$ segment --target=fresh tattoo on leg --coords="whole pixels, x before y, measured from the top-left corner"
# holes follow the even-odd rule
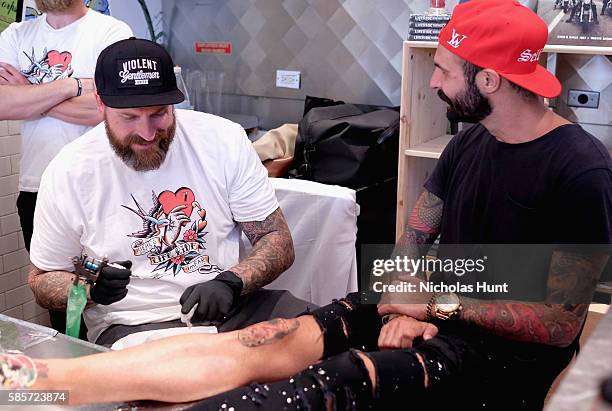
[[[29,357],[22,354],[0,354],[0,384],[2,388],[9,389],[18,389],[30,387],[34,384],[38,377],[47,378],[48,371],[45,363],[38,361],[36,362]],[[41,372],[39,373],[39,366]]]
[[[298,329],[300,325],[299,321],[296,319],[274,319],[269,321],[252,325],[238,332],[238,338],[241,344],[251,348],[274,343],[281,340]]]

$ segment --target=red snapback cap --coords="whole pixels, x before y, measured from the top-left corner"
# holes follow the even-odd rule
[[[548,38],[548,29],[544,21],[528,8],[513,0],[471,0],[456,6],[451,19],[439,34],[439,44],[454,54],[471,63],[480,67],[492,69],[508,80],[538,95],[550,98],[558,96],[561,92],[561,85],[557,78],[538,63],[540,55]]]

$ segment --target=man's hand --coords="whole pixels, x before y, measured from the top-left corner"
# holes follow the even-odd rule
[[[182,314],[188,314],[197,303],[197,307],[191,322],[221,322],[235,305],[238,301],[243,288],[243,281],[231,271],[224,271],[212,280],[190,286],[185,290],[180,299]]]
[[[413,342],[416,338],[421,337],[425,340],[433,338],[438,332],[437,327],[430,323],[419,321],[413,318],[405,316],[398,316],[393,319],[383,326],[379,335],[378,345],[381,350],[390,349],[400,349],[412,347]]]
[[[383,316],[389,314],[399,314],[411,317],[417,320],[423,321],[426,319],[427,311],[427,303],[432,296],[424,296],[424,292],[421,299],[425,303],[418,304],[412,303],[408,304],[400,303],[384,303],[378,305],[378,311],[379,315]]]
[[[11,65],[7,63],[0,62],[0,85],[32,85],[27,79],[21,72]]]
[[[90,292],[91,300],[96,303],[104,305],[109,305],[123,299],[128,294],[127,286],[130,280],[132,262],[128,260],[115,263],[126,268],[118,268],[108,265],[103,268],[96,282],[92,287]]]
[[[169,222],[166,227],[163,239],[165,244],[169,246],[173,245],[177,239],[181,231],[182,227],[189,223],[190,219],[183,210],[187,207],[184,203],[173,208],[170,212],[167,217]]]

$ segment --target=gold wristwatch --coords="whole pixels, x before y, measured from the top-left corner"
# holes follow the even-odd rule
[[[445,320],[449,320],[458,314],[463,308],[460,300],[457,294],[451,293],[438,294],[434,293],[431,298],[427,306],[426,321],[431,321],[432,319]]]

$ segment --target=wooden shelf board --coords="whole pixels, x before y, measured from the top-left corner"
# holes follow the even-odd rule
[[[608,55],[612,54],[612,47],[581,46],[557,45],[547,45],[543,51],[547,53],[559,53],[582,54],[588,55],[595,54]]]
[[[416,48],[437,48],[438,44],[438,42],[430,41],[405,41],[406,44],[411,47]]]
[[[612,55],[612,47],[579,46],[557,45],[547,45],[542,52],[551,53],[560,53],[583,54],[593,54]],[[415,48],[437,48],[439,42],[429,41],[404,41],[409,46]]]
[[[438,159],[442,152],[453,136],[451,135],[443,135],[445,136],[438,137],[423,143],[405,150],[405,154],[406,156],[427,158]]]

